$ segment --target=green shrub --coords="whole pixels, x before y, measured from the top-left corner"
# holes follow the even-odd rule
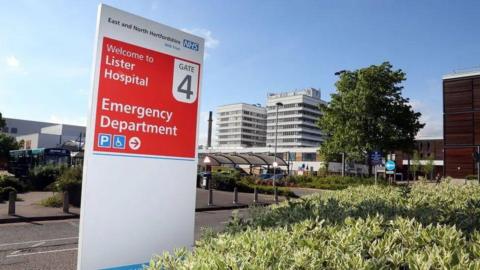
[[[45,190],[47,186],[53,183],[58,177],[66,168],[65,166],[61,166],[50,164],[48,165],[38,166],[33,169],[29,172],[29,182],[31,186],[34,190],[41,191]]]
[[[64,169],[60,175],[54,183],[54,190],[61,192],[68,191],[69,195],[69,202],[73,205],[79,207],[81,200],[82,178],[82,167],[71,167]]]
[[[51,207],[58,208],[63,206],[63,198],[61,194],[57,193],[56,194],[41,201],[40,204],[45,207]]]
[[[328,176],[324,177],[304,176],[287,176],[287,182],[293,183],[297,186],[301,187],[322,189],[333,190],[337,190],[344,189],[351,186],[366,185],[373,185],[375,182],[374,178],[369,178],[346,176]],[[377,183],[384,183],[384,180],[378,180]]]
[[[416,184],[410,190],[389,186],[363,186],[351,187],[341,191],[329,191],[289,201],[270,207],[258,207],[252,209],[248,218],[233,218],[224,233],[212,235],[197,242],[193,253],[185,249],[178,250],[173,254],[166,253],[153,259],[150,263],[149,269],[480,269],[480,185],[457,185],[443,183],[438,185]]]
[[[468,180],[477,180],[477,175],[467,175],[466,178]]]
[[[26,187],[24,183],[20,182],[21,181],[17,178],[12,176],[6,175],[1,175],[0,178],[0,188],[8,187],[12,187],[18,192],[24,192],[26,189]]]

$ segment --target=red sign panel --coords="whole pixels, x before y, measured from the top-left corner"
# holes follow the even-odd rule
[[[96,107],[94,152],[108,152],[143,155],[191,158],[195,158],[197,118],[198,99],[199,93],[200,64],[109,38],[104,38],[103,43],[99,79],[99,87]]]

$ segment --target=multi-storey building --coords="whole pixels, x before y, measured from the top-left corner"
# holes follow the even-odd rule
[[[217,108],[217,145],[220,147],[260,147],[265,146],[266,138],[266,109],[258,105],[254,105],[242,103],[237,103],[221,106]]]
[[[472,155],[480,144],[480,70],[450,74],[443,76],[443,101],[444,123],[444,158],[445,162],[444,171],[446,176],[451,176],[455,178],[462,178],[468,175],[476,173],[476,165]]]
[[[323,135],[318,126],[318,121],[321,115],[319,104],[327,102],[321,100],[320,90],[311,88],[301,90],[281,93],[270,93],[267,97],[267,146],[273,147],[275,143],[277,111],[277,104],[282,104],[278,106],[278,120],[277,147],[318,147],[323,141]]]

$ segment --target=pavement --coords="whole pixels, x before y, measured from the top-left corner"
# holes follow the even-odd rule
[[[78,241],[78,219],[70,220],[7,224],[0,225],[0,269],[5,270],[31,269],[32,270],[72,270],[76,269],[76,261]],[[196,241],[200,238],[202,228],[209,227],[218,232],[224,228],[231,216],[232,210],[224,210],[220,211],[213,211],[197,212],[195,215],[195,228],[194,235]],[[239,214],[243,216],[248,215],[248,209],[239,209]]]
[[[18,194],[19,201],[16,202],[16,215],[8,215],[8,202],[0,203],[0,224],[6,223],[23,222],[29,222],[78,218],[80,213],[80,209],[71,205],[69,213],[63,213],[62,208],[45,207],[39,204],[41,201],[53,195],[53,192],[27,192],[29,193]],[[233,192],[213,190],[213,205],[208,205],[208,190],[201,189],[197,188],[196,201],[196,211],[227,210],[239,208],[245,208],[253,204],[254,197],[253,193],[238,193],[238,201],[235,205],[233,202],[234,198]],[[258,200],[257,204],[265,205],[274,203],[273,195],[258,194]],[[299,197],[320,191],[314,189],[291,188]],[[285,197],[279,196],[280,201],[285,200]]]

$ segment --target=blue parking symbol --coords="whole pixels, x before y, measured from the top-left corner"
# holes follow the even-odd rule
[[[109,134],[99,134],[98,141],[98,147],[106,148],[110,148],[111,146],[111,135]]]
[[[113,138],[113,145],[112,143],[113,148],[120,149],[125,149],[125,147],[126,137],[123,135],[114,135]]]

